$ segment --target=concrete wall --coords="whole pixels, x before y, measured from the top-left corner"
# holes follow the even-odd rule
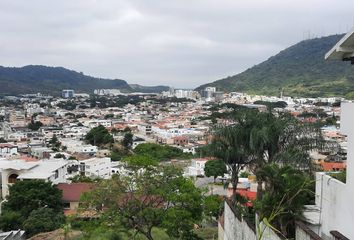
[[[320,207],[321,213],[320,211],[319,221],[321,225],[320,232],[322,232],[321,237],[324,239],[332,239],[330,231],[334,230],[338,231],[350,239],[354,239],[354,230],[353,226],[354,222],[354,204],[353,197],[349,196],[354,193],[353,189],[349,189],[347,185],[329,176],[324,173],[316,173],[316,205]]]
[[[262,238],[260,239],[265,240],[282,240],[286,238],[282,238],[277,235],[273,230],[268,227],[262,222],[261,224],[260,222],[260,229],[262,233],[263,231],[262,236]],[[258,236],[260,235],[258,234],[257,234]]]
[[[236,217],[234,212],[229,205],[227,201],[226,201],[224,205],[225,205],[224,220],[224,235],[223,240],[256,240],[256,236],[255,231],[254,231],[247,225],[246,221],[241,220]]]
[[[223,227],[220,223],[219,221],[218,224],[218,240],[224,240],[224,228]]]
[[[321,212],[319,221],[321,224],[322,239],[332,239],[330,231],[335,230],[339,232],[350,239],[354,239],[354,162],[354,127],[353,123],[354,117],[354,103],[349,103],[343,102],[341,105],[341,132],[347,135],[348,141],[347,179],[345,184],[323,173],[316,173],[316,204],[319,208]]]
[[[295,239],[300,240],[322,240],[322,238],[320,237],[307,226],[304,223],[300,222],[296,222],[296,226]]]

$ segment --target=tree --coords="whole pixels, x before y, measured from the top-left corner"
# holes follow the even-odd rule
[[[114,175],[111,180],[105,180],[92,192],[85,194],[86,206],[93,206],[108,219],[112,227],[124,226],[128,229],[144,235],[147,239],[152,240],[152,229],[157,227],[166,229],[166,232],[172,237],[177,237],[183,239],[194,239],[193,228],[194,224],[199,223],[202,218],[202,199],[201,190],[195,187],[192,181],[182,176],[182,171],[174,167],[150,166],[131,166],[132,172],[126,176],[118,175]],[[106,211],[101,211],[104,205]]]
[[[174,147],[166,145],[161,145],[153,143],[142,143],[137,146],[134,150],[135,153],[139,155],[144,155],[158,160],[159,161],[167,161],[173,159],[179,159],[183,158],[187,159],[191,157],[192,155],[193,154],[184,153],[181,149]]]
[[[258,171],[257,177],[263,180],[268,185],[267,190],[260,200],[258,198],[255,202],[255,208],[259,215],[259,219],[269,225],[274,229],[278,230],[282,235],[288,238],[294,237],[295,233],[295,221],[301,218],[305,204],[310,204],[314,197],[313,187],[314,189],[314,182],[311,175],[295,169],[290,166],[279,167],[278,165],[273,163],[274,164],[268,164],[262,168],[262,170]]]
[[[223,198],[218,195],[209,195],[204,198],[204,212],[206,216],[217,219],[223,211],[224,205]]]
[[[279,114],[276,116],[270,112],[263,113],[257,112],[247,112],[245,119],[253,126],[249,132],[250,136],[249,147],[254,158],[251,168],[254,174],[263,169],[266,164],[276,163],[280,163],[284,165],[289,165],[295,168],[311,171],[313,166],[312,160],[309,154],[311,150],[325,148],[324,141],[322,137],[320,129],[314,125],[300,122],[289,114]],[[258,183],[257,198],[261,198],[264,191],[262,188],[263,182],[258,178]]]
[[[239,124],[227,126],[219,126],[215,128],[212,134],[212,139],[210,144],[206,148],[209,154],[224,162],[224,163],[228,168],[231,175],[231,182],[233,189],[233,194],[235,197],[237,188],[238,180],[240,171],[253,160],[253,156],[250,154],[249,143],[250,139],[248,133],[251,126],[246,124]],[[237,201],[234,197],[232,201]]]
[[[222,176],[223,177],[226,172],[227,174],[227,169],[225,164],[223,161],[219,160],[210,160],[206,162],[204,170],[206,176],[209,177],[213,176],[214,178],[214,184],[215,182],[215,181],[218,176]]]
[[[7,231],[8,230],[17,229],[20,224],[22,226],[23,222],[28,218],[32,211],[44,207],[52,209],[56,214],[61,214],[63,209],[61,201],[62,194],[60,190],[54,186],[50,182],[46,182],[41,180],[29,180],[27,181],[17,181],[16,183],[9,187],[9,194],[7,197],[7,201],[3,204],[2,208],[2,212],[0,216],[0,222],[3,230]]]
[[[80,175],[76,175],[68,179],[69,180],[73,183],[93,183],[98,182],[102,179],[98,178],[91,178],[87,176]]]
[[[23,227],[26,232],[27,236],[29,237],[42,232],[47,232],[52,231],[59,228],[65,222],[65,218],[63,214],[55,212],[54,210],[49,208],[44,207],[32,211],[27,219],[23,222]]]
[[[59,151],[61,144],[61,143],[58,139],[56,135],[54,134],[52,138],[50,139],[48,143],[49,143],[49,145],[52,149],[54,151]]]
[[[66,156],[65,155],[60,153],[56,153],[54,157],[55,158],[61,158],[66,159]]]
[[[100,146],[107,145],[105,144],[110,144],[114,142],[114,140],[112,136],[104,126],[100,125],[97,127],[95,127],[90,130],[85,137],[85,140],[89,143],[93,145]]]
[[[0,141],[0,143],[7,143],[7,141],[3,138],[1,136]]]
[[[130,132],[126,132],[124,135],[124,137],[122,141],[122,145],[127,149],[130,149],[132,147],[133,141],[133,134]]]
[[[31,130],[36,131],[42,126],[44,125],[39,121],[33,121],[33,120],[28,124],[28,128]]]

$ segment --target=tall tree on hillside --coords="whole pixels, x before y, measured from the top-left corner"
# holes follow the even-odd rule
[[[126,132],[124,135],[124,137],[122,141],[122,145],[127,149],[131,149],[131,148],[133,144],[133,134],[130,132]]]

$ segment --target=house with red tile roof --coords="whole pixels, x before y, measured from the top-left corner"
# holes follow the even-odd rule
[[[93,190],[94,186],[94,184],[90,183],[61,183],[57,185],[58,189],[62,190],[62,201],[64,205],[64,214],[69,215],[75,213],[79,206],[80,200],[82,194]]]

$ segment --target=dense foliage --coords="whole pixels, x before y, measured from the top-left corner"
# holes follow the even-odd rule
[[[28,124],[28,128],[31,130],[35,131],[40,130],[38,129],[44,125],[39,121],[33,121],[33,120]]]
[[[113,143],[114,141],[113,137],[104,126],[100,125],[100,126],[92,128],[87,134],[85,137],[85,140],[89,143],[93,145],[100,146]]]
[[[102,213],[102,218],[107,220],[111,228],[115,228],[120,229],[123,225],[126,230],[132,230],[143,235],[148,239],[153,240],[152,230],[155,228],[163,228],[169,236],[181,239],[197,239],[193,231],[193,226],[202,220],[202,210],[203,212],[201,190],[195,187],[192,181],[182,176],[182,171],[173,167],[166,167],[146,165],[131,166],[136,162],[130,162],[131,174],[125,175],[115,175],[109,180],[105,180],[92,192],[87,194],[84,198],[87,207],[95,206],[96,210]]]
[[[312,176],[288,166],[281,167],[276,164],[270,164],[263,167],[257,174],[257,178],[262,179],[266,186],[265,194],[261,198],[256,200],[255,205],[255,209],[257,210],[260,220],[267,221],[284,236],[288,238],[295,236],[295,221],[302,219],[302,213],[306,204],[313,204],[314,194],[313,192],[314,188],[314,181]]]
[[[183,151],[182,150],[175,147],[170,146],[166,145],[162,145],[151,143],[142,143],[144,144],[139,144],[134,150],[135,153],[139,155],[143,155],[155,159],[159,161],[165,161],[173,159],[178,159],[189,158],[193,155],[187,153],[183,153]]]
[[[39,92],[59,95],[63,89],[73,89],[78,91],[91,93],[95,89],[110,89],[117,88],[123,91],[132,91],[131,87],[123,80],[115,79],[115,80],[95,78],[87,75],[60,67],[35,66],[31,65],[26,67],[16,68],[0,67],[0,80],[1,90],[0,94],[14,94],[35,93]]]
[[[31,236],[39,233],[52,231],[61,227],[61,225],[65,222],[65,218],[63,214],[55,212],[53,209],[49,208],[41,208],[34,210],[30,213],[29,217],[25,220],[23,224],[23,228],[26,232],[26,236]]]
[[[227,174],[227,169],[225,164],[223,161],[219,160],[210,160],[206,162],[204,169],[205,175],[208,177],[214,177],[214,181],[215,183],[215,179],[219,176],[223,177],[226,172]]]
[[[0,229],[5,231],[17,229],[24,229],[25,223],[32,233],[40,232],[43,227],[49,230],[54,230],[63,219],[61,216],[63,207],[62,208],[61,198],[62,192],[50,183],[39,180],[29,180],[27,181],[19,181],[9,187],[9,194],[6,201],[2,206],[2,211],[0,217]],[[42,222],[31,223],[33,218],[42,219],[42,220],[49,217],[50,214],[52,217],[52,224]],[[53,218],[54,214],[58,219]]]
[[[51,67],[35,65],[30,65],[19,68],[9,67],[4,67],[0,66],[0,86],[1,84],[0,94],[12,95],[30,93],[35,93],[39,92],[59,95],[61,90],[66,89],[73,89],[80,92],[92,93],[96,89],[119,89],[123,92],[132,92],[134,91],[147,93],[167,91],[170,88],[166,86],[148,86],[148,87],[137,85],[129,85],[126,81],[118,79],[104,79],[88,76],[78,72],[60,67]]]

